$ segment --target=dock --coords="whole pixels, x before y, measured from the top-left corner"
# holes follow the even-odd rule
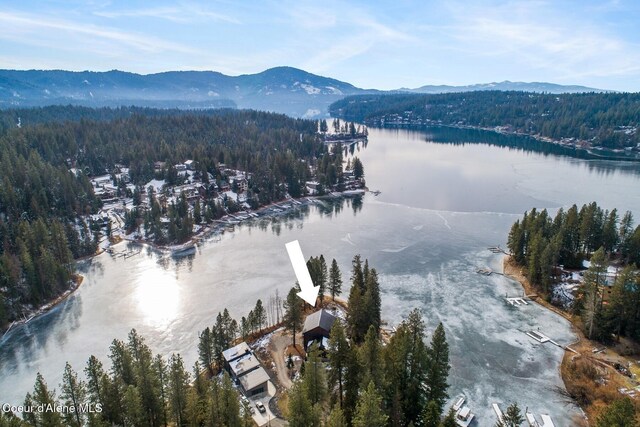
[[[530,427],[556,427],[551,418],[548,414],[541,414],[542,423],[538,422],[535,417],[531,412],[526,411],[525,415],[528,423]]]
[[[506,297],[505,300],[510,304],[513,306],[529,305],[529,304],[525,298],[521,297]]]
[[[535,340],[541,343],[549,342],[550,338],[543,334],[539,332],[535,331],[530,331],[526,332],[526,334]]]
[[[491,246],[493,247],[489,247],[488,250],[495,254],[499,254],[500,253],[505,255],[509,255],[510,254],[498,246]]]
[[[494,411],[496,414],[498,422],[503,422],[503,413],[499,407],[497,403],[492,403],[492,407]]]
[[[475,271],[479,274],[481,274],[486,276],[490,276],[493,272],[491,269],[487,268],[480,268]]]

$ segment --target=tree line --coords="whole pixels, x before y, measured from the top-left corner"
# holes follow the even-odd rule
[[[213,112],[167,111],[140,108],[94,109],[70,106],[0,111],[1,121],[14,123],[0,130],[0,327],[24,316],[24,307],[42,304],[69,287],[73,259],[94,254],[97,248],[100,225],[92,223],[88,215],[97,212],[102,203],[93,192],[89,176],[114,172],[116,163],[129,167],[129,175],[136,188],[133,201],[140,205],[143,184],[156,177],[154,163],[158,160],[171,166],[161,172],[160,178],[171,179],[174,164],[195,159],[201,178],[208,179],[209,174],[221,180],[220,164],[249,172],[252,178],[249,184],[248,201],[255,207],[283,199],[287,193],[297,198],[305,192],[304,182],[311,178],[311,166],[337,164],[337,154],[331,154],[316,132],[317,122],[290,118],[283,115],[250,111],[217,110]],[[158,243],[186,241],[191,235],[194,223],[215,219],[239,207],[230,199],[224,207],[208,198],[191,214],[182,199],[174,206],[163,208],[157,203],[157,195],[150,194],[150,209],[146,212],[137,207],[124,219],[130,232],[142,224]],[[161,214],[169,214],[170,222],[166,228],[160,224]],[[12,121],[21,117],[20,128]],[[124,182],[117,182],[118,188],[125,189]]]
[[[66,426],[74,427],[91,426],[169,426],[250,427],[254,425],[247,405],[241,403],[229,377],[225,374],[208,380],[203,377],[200,364],[196,361],[191,374],[187,371],[180,355],[174,354],[167,359],[153,353],[144,340],[136,331],[132,329],[126,342],[114,339],[110,347],[111,369],[106,369],[101,361],[94,356],[90,357],[84,369],[84,377],[79,375],[67,362],[58,394],[50,388],[41,374],[37,374],[33,391],[26,395],[24,406],[66,405],[77,410],[24,412],[21,419],[10,413],[0,412],[0,426],[45,426],[49,427]]]
[[[464,125],[480,127],[510,126],[513,131],[531,135],[539,135],[556,139],[573,138],[591,142],[595,145],[610,148],[636,147],[640,140],[640,93],[595,93],[553,94],[510,91],[477,91],[445,94],[409,94],[349,96],[332,104],[329,109],[332,116],[372,124],[399,119],[406,119],[408,123],[429,121],[447,125]]]
[[[609,340],[613,336],[626,336],[640,341],[640,278],[636,267],[640,262],[640,225],[634,228],[633,215],[628,211],[620,218],[617,210],[604,210],[593,202],[578,209],[575,204],[567,210],[559,209],[555,217],[551,218],[545,209],[539,212],[535,209],[525,213],[522,219],[514,223],[508,236],[508,247],[516,263],[524,267],[529,280],[545,297],[550,298],[552,285],[560,279],[558,265],[568,268],[582,268],[582,260],[590,260],[590,266],[584,273],[584,279],[577,299],[571,308],[582,317],[585,334],[590,338]],[[611,277],[607,270],[612,261],[618,266],[618,273]]]
[[[289,425],[293,427],[322,426],[347,426],[364,427],[421,425],[428,426],[455,426],[454,413],[449,413],[443,418],[447,396],[449,363],[448,347],[442,323],[434,330],[430,345],[426,344],[426,326],[418,309],[413,310],[399,326],[386,344],[382,339],[380,315],[380,290],[376,271],[357,254],[352,261],[351,284],[346,322],[337,319],[332,328],[324,359],[314,343],[301,369],[301,377],[289,392],[288,411]],[[286,300],[286,319],[302,312],[304,304],[296,295],[297,289],[292,287]],[[301,313],[297,320],[286,323],[292,333],[299,331],[302,321]]]

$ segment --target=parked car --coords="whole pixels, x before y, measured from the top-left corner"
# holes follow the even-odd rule
[[[262,402],[257,402],[255,406],[257,406],[256,407],[260,413],[265,413],[266,411],[266,409]]]

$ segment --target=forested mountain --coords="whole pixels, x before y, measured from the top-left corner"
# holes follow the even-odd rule
[[[337,80],[316,75],[292,67],[277,67],[255,74],[231,76],[211,71],[175,71],[144,75],[114,70],[106,72],[76,72],[57,70],[32,70],[26,71],[0,70],[0,108],[12,108],[64,104],[82,105],[93,107],[131,105],[168,108],[208,108],[235,107],[278,112],[297,117],[325,115],[329,104],[347,95],[363,93],[371,93]]]
[[[377,125],[393,123],[402,124],[436,124],[490,128],[501,127],[501,131],[539,136],[585,147],[600,147],[614,149],[628,148],[637,150],[640,139],[640,93],[590,93],[553,95],[522,92],[480,91],[474,92],[428,95],[407,94],[399,95],[368,95],[348,97],[330,105],[331,116]]]
[[[384,93],[377,90],[358,88],[346,82],[316,75],[291,67],[275,67],[256,74],[230,76],[214,71],[173,71],[144,75],[115,70],[105,72],[49,70],[0,70],[0,109],[67,104],[95,107],[114,107],[133,105],[143,107],[192,109],[201,108],[244,108],[284,113],[296,117],[326,116],[329,104],[350,95]],[[404,88],[388,92],[439,93],[496,90],[514,90],[553,93],[597,92],[601,90],[578,86],[568,86],[546,83],[505,82],[464,86],[428,85],[413,89]]]
[[[447,93],[496,90],[505,91],[518,91],[559,94],[564,93],[604,92],[609,92],[604,90],[574,85],[564,85],[542,82],[519,82],[504,81],[500,82],[485,83],[462,86],[440,85],[426,85],[415,89],[403,88],[398,90],[402,92],[419,93],[430,94]]]
[[[155,162],[163,162],[170,166],[192,158],[198,166],[196,173],[218,179],[221,164],[251,173],[248,201],[253,205],[260,205],[284,198],[287,193],[297,195],[310,175],[310,166],[328,164],[323,158],[328,155],[327,148],[317,133],[317,123],[276,114],[251,111],[218,110],[204,114],[176,111],[159,113],[153,110],[106,110],[94,112],[102,121],[80,117],[93,115],[85,109],[74,107],[44,111],[52,122],[5,129],[0,136],[0,324],[22,317],[24,306],[41,304],[67,289],[73,272],[72,259],[95,253],[98,230],[90,220],[89,214],[95,213],[102,203],[94,194],[88,176],[111,174],[117,164],[127,166],[131,182],[137,189],[156,176]],[[168,180],[176,177],[175,169],[171,167],[160,172]],[[61,117],[77,120],[60,122]]]

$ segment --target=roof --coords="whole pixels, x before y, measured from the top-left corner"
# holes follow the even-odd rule
[[[238,378],[239,381],[245,391],[248,391],[262,384],[270,379],[270,378],[266,371],[261,367],[260,367]]]
[[[243,356],[233,360],[229,362],[230,367],[236,377],[246,374],[256,368],[260,366],[259,362],[253,354],[249,353]]]
[[[336,319],[336,317],[324,309],[315,312],[308,316],[305,320],[303,329],[303,333],[307,332],[311,330],[319,327],[324,330],[328,332],[330,331],[333,324]]]
[[[232,361],[246,354],[251,352],[249,346],[245,343],[247,342],[243,342],[239,344],[222,352],[224,359],[228,362]]]

